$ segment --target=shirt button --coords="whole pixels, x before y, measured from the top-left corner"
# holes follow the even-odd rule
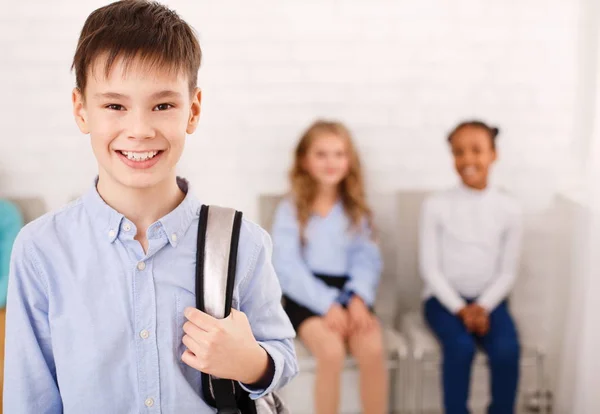
[[[108,232],[108,236],[111,238],[113,238],[116,234],[115,230],[112,230],[112,229]]]
[[[142,261],[137,264],[137,269],[141,271],[143,271],[144,270],[146,266],[145,262]]]
[[[174,242],[178,241],[177,240],[177,236],[174,232],[171,236],[171,240]]]
[[[131,229],[131,227],[129,223],[126,223],[123,225],[123,229],[126,231],[130,231]]]
[[[139,334],[142,339],[147,339],[149,336],[149,332],[145,329],[141,331],[140,334]]]
[[[151,398],[147,398],[145,401],[145,405],[148,407],[152,407],[154,403],[154,400]]]

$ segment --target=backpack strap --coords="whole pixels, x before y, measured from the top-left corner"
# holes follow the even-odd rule
[[[242,218],[242,213],[233,209],[203,205],[200,212],[198,228],[196,267],[196,308],[218,319],[226,318],[230,314],[235,280],[238,247]],[[240,414],[236,397],[241,389],[237,383],[231,380],[216,378],[202,373],[202,383],[204,398],[207,403],[217,408],[219,414]]]

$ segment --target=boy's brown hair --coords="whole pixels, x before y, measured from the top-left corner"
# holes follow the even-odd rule
[[[112,66],[117,58],[123,58],[126,68],[138,57],[146,66],[164,68],[173,71],[184,71],[188,77],[190,93],[197,87],[197,76],[201,61],[201,49],[193,29],[173,11],[158,2],[141,0],[121,0],[98,9],[89,15],[81,32],[71,69],[75,69],[77,89],[84,93],[91,65],[101,55],[106,54],[105,75],[109,73]]]

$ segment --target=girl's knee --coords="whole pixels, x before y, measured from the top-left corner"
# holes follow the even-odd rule
[[[476,352],[476,346],[473,338],[469,335],[461,335],[446,341],[444,344],[444,356],[456,362],[471,362]]]
[[[325,369],[333,371],[341,371],[346,357],[346,350],[343,341],[340,339],[332,336],[332,338],[324,343],[319,348],[315,355],[318,366]]]
[[[385,348],[383,340],[383,335],[380,326],[377,327],[370,330],[366,333],[362,334],[360,340],[356,341],[352,350],[355,358],[356,358],[359,364],[368,364],[382,360],[385,355]]]
[[[520,354],[520,347],[518,341],[508,340],[498,341],[489,351],[489,356],[490,362],[494,364],[503,364],[518,363],[519,358]]]

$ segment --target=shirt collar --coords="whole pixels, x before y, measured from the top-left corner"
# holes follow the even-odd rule
[[[172,211],[162,218],[158,220],[162,225],[168,237],[170,243],[173,247],[177,246],[178,242],[189,228],[195,218],[199,216],[201,204],[199,200],[189,191],[189,183],[186,179],[178,177],[177,179],[177,183],[179,187],[186,195],[183,201]]]
[[[470,187],[461,182],[458,187],[458,188],[461,193],[465,194],[470,197],[484,197],[492,192],[491,186],[488,184],[485,188],[481,190]]]
[[[171,245],[175,248],[179,241],[192,223],[193,219],[198,216],[201,205],[199,201],[189,190],[189,182],[183,178],[177,177],[177,183],[179,187],[186,195],[183,201],[172,211],[157,221],[152,227],[158,224],[162,227]],[[115,241],[119,234],[121,225],[125,218],[123,215],[111,207],[102,199],[97,190],[97,183],[98,179],[96,176],[93,186],[83,195],[82,200],[84,207],[87,211],[92,219],[92,223],[105,239],[111,243]]]

